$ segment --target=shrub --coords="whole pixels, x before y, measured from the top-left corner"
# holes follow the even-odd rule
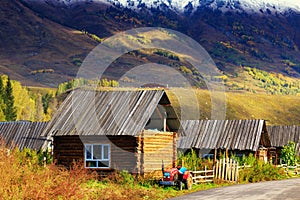
[[[178,158],[177,165],[182,165],[182,162],[185,168],[192,170],[199,170],[201,168],[202,160],[203,159],[199,158],[195,150],[191,149],[187,154],[185,154],[181,152],[179,153]]]
[[[286,174],[283,169],[277,167],[269,163],[264,163],[263,161],[259,161],[257,160],[251,168],[247,168],[239,171],[239,181],[242,182],[256,182],[263,181],[276,180],[281,179],[286,177]]]
[[[38,153],[34,151],[27,149],[20,151],[17,149],[9,150],[1,146],[0,151],[0,199],[74,199],[79,199],[86,198],[88,194],[84,191],[86,190],[80,186],[85,182],[93,177],[93,174],[88,174],[86,170],[78,165],[74,164],[74,166],[69,170],[55,166],[54,164],[46,166],[40,165]]]
[[[290,141],[287,145],[284,145],[282,150],[281,152],[281,156],[283,163],[288,165],[289,166],[294,166],[296,163],[296,150],[295,148],[296,146],[294,142]]]
[[[242,155],[244,156],[240,157],[233,156],[234,159],[238,161],[239,165],[248,165],[253,166],[257,160],[253,154],[251,153],[250,152],[249,156]]]

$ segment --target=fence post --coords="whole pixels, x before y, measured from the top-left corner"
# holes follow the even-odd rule
[[[216,171],[215,178],[218,179],[219,173],[218,174],[219,170],[218,172],[219,168],[219,161],[217,159],[216,164],[216,168],[215,169]]]
[[[204,174],[205,178],[207,175],[206,170],[207,172],[207,166],[205,164]],[[206,181],[206,178],[205,179]]]
[[[233,161],[234,160],[230,159],[229,164],[229,181],[233,181],[232,174],[234,169],[233,166]]]
[[[222,177],[222,160],[219,160],[219,175],[218,176],[220,180]]]
[[[223,158],[223,160],[222,165],[223,163],[222,170],[222,179],[225,180],[225,176],[224,178],[225,172],[225,166],[226,168],[225,163],[225,158]]]
[[[212,174],[213,176],[213,180],[215,177],[215,166],[213,166],[213,170]]]
[[[239,169],[238,165],[239,166],[237,161],[236,166],[236,170],[235,177],[235,181],[238,182],[239,173]]]
[[[222,160],[220,160],[219,163],[219,179],[221,179],[222,175]]]

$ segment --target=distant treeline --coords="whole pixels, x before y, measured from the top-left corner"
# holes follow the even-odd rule
[[[296,80],[289,80],[281,74],[274,74],[261,70],[255,68],[245,67],[245,69],[252,78],[256,80],[259,80],[260,82],[258,86],[261,88],[265,89],[267,93],[273,94],[294,95],[300,93],[300,81]]]
[[[101,87],[117,87],[119,86],[119,82],[115,80],[109,80],[105,78],[100,80],[89,80],[81,78],[77,78],[70,81],[59,84],[57,92],[57,95],[64,93],[69,90],[72,89],[80,87],[96,87],[94,88]]]
[[[22,86],[20,82],[11,80],[8,76],[4,75],[0,77],[0,121],[13,121],[17,120],[40,121],[46,121],[50,120],[54,109],[55,109],[55,101],[52,102],[54,95],[54,93],[50,91],[48,93],[46,90],[42,93],[30,91],[28,88]]]

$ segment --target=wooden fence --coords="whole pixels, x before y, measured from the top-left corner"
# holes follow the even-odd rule
[[[214,169],[216,168],[212,167],[214,168],[210,170],[209,171],[205,165],[205,169],[203,170],[198,171],[194,171],[190,172],[192,173],[193,184],[203,183],[208,182],[213,182],[213,180],[215,175],[215,171]]]
[[[223,159],[217,161],[215,167],[215,178],[218,179],[226,181],[235,182],[239,181],[238,180],[238,173],[239,169],[238,162],[232,159],[227,159],[223,158]]]
[[[213,182],[214,179],[217,179],[232,182],[238,182],[238,178],[239,170],[242,170],[246,168],[250,168],[253,166],[247,165],[243,165],[239,166],[237,161],[236,161],[232,159],[227,159],[223,158],[225,159],[217,160],[215,166],[211,169],[207,169],[207,167],[206,166],[204,170],[198,171],[192,171],[193,183],[194,184],[209,182]],[[295,166],[288,166],[284,164],[282,165],[277,165],[277,167],[280,167],[284,169],[286,173],[291,173],[295,175],[299,175],[300,173],[300,165],[298,164]]]
[[[295,175],[299,175],[300,173],[300,165],[298,164],[295,165],[297,166],[288,166],[285,164],[280,165],[276,166],[284,169],[286,173],[291,173]]]

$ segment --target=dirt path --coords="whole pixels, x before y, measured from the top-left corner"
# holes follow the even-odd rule
[[[269,181],[265,182],[255,183],[240,185],[229,186],[225,187],[212,189],[204,191],[197,192],[179,197],[173,198],[171,200],[187,200],[193,199],[218,200],[230,200],[234,199],[249,200],[300,200],[300,178],[291,179],[278,181]]]

